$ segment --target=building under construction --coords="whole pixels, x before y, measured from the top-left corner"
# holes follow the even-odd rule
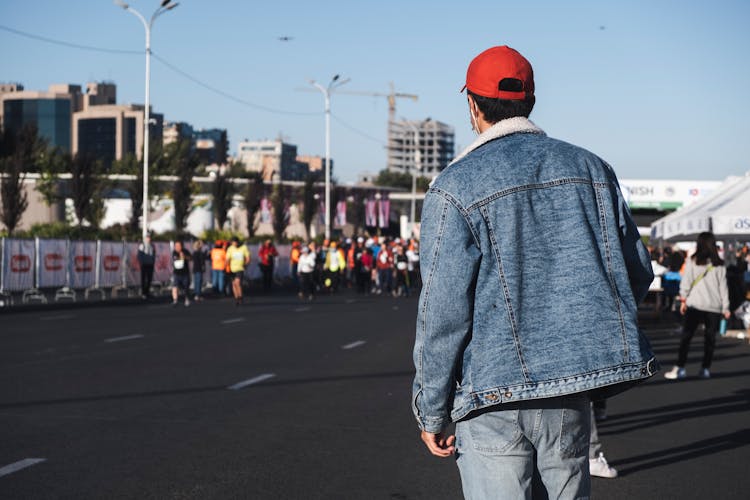
[[[455,133],[453,127],[441,122],[428,119],[421,121],[404,120],[391,122],[388,131],[388,150],[387,167],[388,171],[407,173],[418,172],[420,176],[432,178],[445,168],[454,156],[454,140]]]

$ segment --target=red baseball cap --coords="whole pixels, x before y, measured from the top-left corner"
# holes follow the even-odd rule
[[[467,89],[474,94],[489,98],[509,100],[522,100],[534,94],[533,70],[531,64],[517,51],[507,46],[497,46],[486,50],[473,59],[467,70],[466,83],[461,92]]]

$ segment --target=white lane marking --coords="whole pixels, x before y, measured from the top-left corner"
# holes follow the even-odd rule
[[[295,308],[295,312],[305,312],[311,310],[311,307],[297,307],[299,308]]]
[[[356,302],[356,299],[348,299],[344,302],[347,304],[351,304]]]
[[[397,306],[393,306],[392,310],[393,308],[393,310],[397,310],[400,308]]]
[[[145,336],[141,334],[135,334],[137,335],[132,335],[119,337],[109,338],[104,340],[104,342],[108,343],[112,343],[125,341],[137,339],[142,338]]]
[[[239,382],[228,387],[227,389],[232,390],[238,390],[251,385],[256,384],[276,376],[275,374],[268,373],[262,374],[253,378]]]
[[[54,321],[71,319],[75,318],[75,315],[56,315],[58,316],[53,316],[39,317],[40,321]]]
[[[231,324],[243,322],[245,321],[245,318],[243,317],[239,317],[241,318],[233,318],[225,320],[224,320],[220,323],[225,324]]]
[[[341,349],[347,350],[355,348],[363,345],[366,344],[366,341],[360,340],[353,342],[352,343],[341,346]]]
[[[47,460],[43,458],[27,458],[0,468],[0,477],[11,474],[18,471],[23,469],[37,464]]]

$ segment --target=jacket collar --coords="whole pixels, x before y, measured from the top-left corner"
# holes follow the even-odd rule
[[[449,164],[455,163],[467,155],[474,150],[492,140],[512,134],[517,133],[529,133],[544,134],[544,131],[527,118],[523,117],[514,117],[496,123],[482,133],[462,152]]]

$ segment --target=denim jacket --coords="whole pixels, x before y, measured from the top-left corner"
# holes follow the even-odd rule
[[[421,268],[424,284],[420,297],[414,355],[416,373],[411,404],[421,429],[436,433],[475,410],[491,405],[592,391],[610,395],[653,375],[658,368],[647,340],[637,327],[637,304],[644,298],[653,279],[649,255],[641,241],[612,169],[593,153],[547,136],[527,118],[512,118],[493,125],[435,179],[424,200],[421,230]]]

